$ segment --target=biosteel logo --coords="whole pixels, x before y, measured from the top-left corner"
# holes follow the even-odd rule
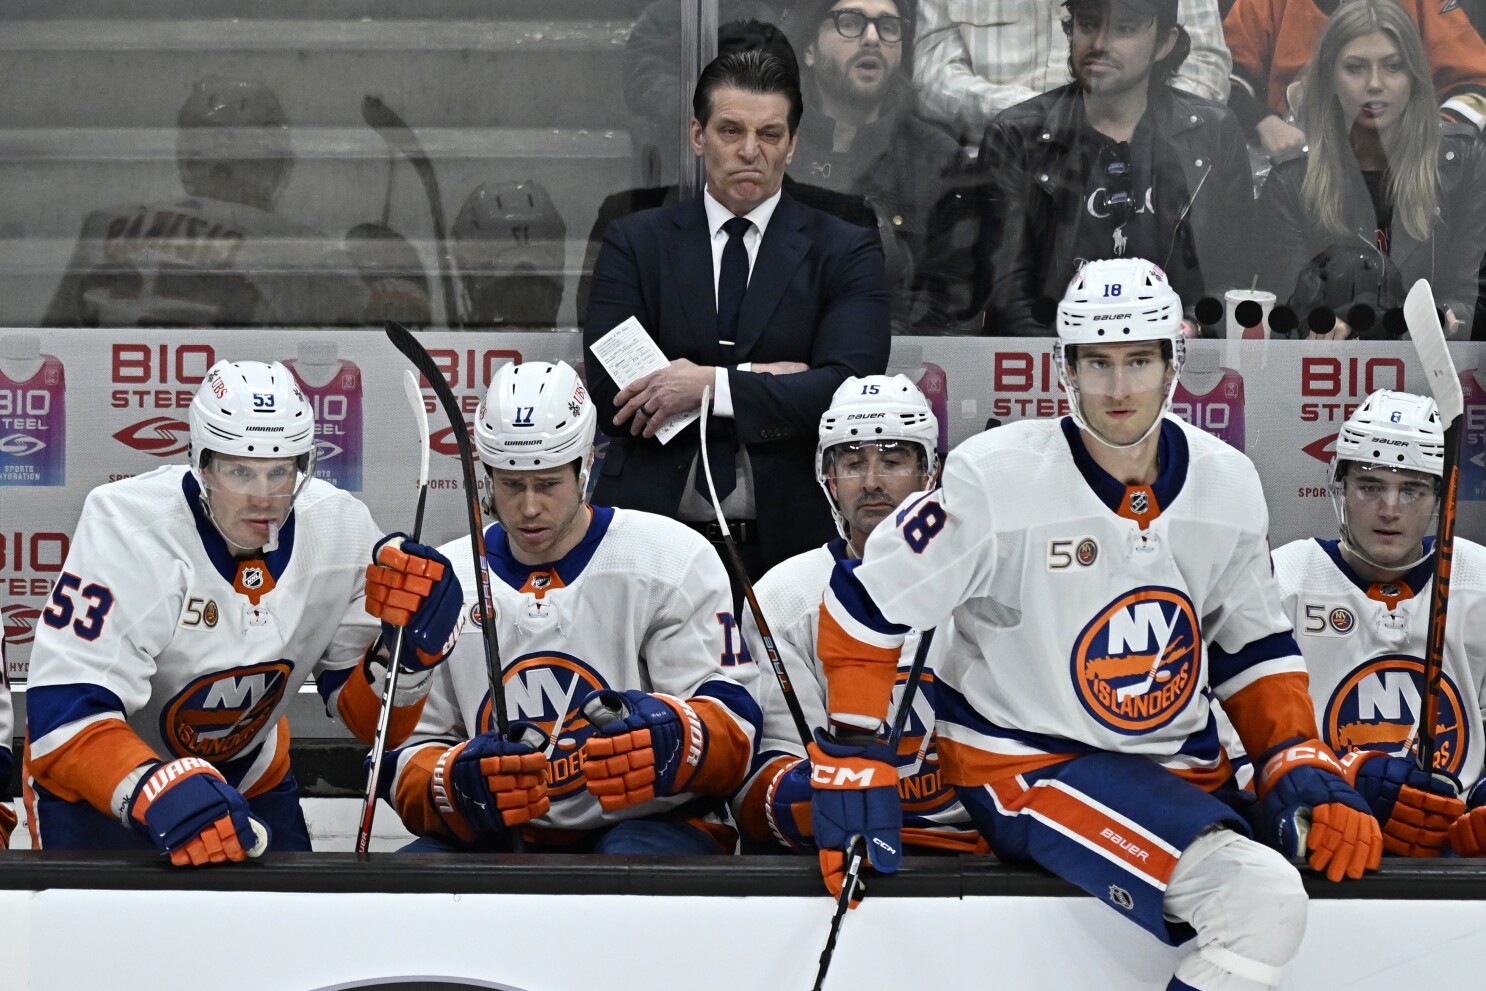
[[[162,458],[172,458],[186,452],[189,447],[189,426],[187,422],[161,415],[149,418],[130,425],[116,432],[113,436],[123,444],[135,450]]]
[[[12,646],[21,646],[31,643],[34,638],[36,626],[40,616],[40,609],[34,606],[14,603],[0,609],[0,620],[3,620],[3,635],[5,643]]]

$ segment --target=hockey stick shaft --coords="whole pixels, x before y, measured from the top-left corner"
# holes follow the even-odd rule
[[[449,421],[458,450],[464,482],[478,607],[495,728],[502,737],[507,735],[509,724],[494,617],[487,614],[487,605],[492,602],[488,587],[488,578],[484,565],[485,549],[478,491],[468,427],[453,392],[432,358],[407,327],[389,320],[385,326],[385,332],[395,347],[415,365],[438,399]]]
[[[377,96],[369,94],[363,97],[361,108],[364,121],[394,149],[406,157],[422,184],[428,204],[438,253],[438,264],[447,324],[454,328],[463,328],[465,322],[458,304],[458,294],[451,262],[441,192],[434,166],[410,126]]]
[[[383,760],[385,754],[405,638],[405,627],[397,630],[386,675],[378,723],[372,746],[370,765],[357,837],[356,852],[362,854],[368,853],[378,794]],[[426,413],[416,377],[405,369],[403,380],[405,395],[414,413],[420,444],[418,487],[414,524],[411,539],[415,543],[420,541],[425,514],[429,477],[429,450],[430,432]]]
[[[847,863],[843,878],[843,886],[834,911],[826,943],[818,960],[817,975],[812,991],[822,991],[833,957],[844,916],[858,887],[863,857],[864,840],[860,835],[853,835],[849,841],[845,855]]]
[[[1440,686],[1442,677],[1458,490],[1458,455],[1464,398],[1456,370],[1446,345],[1444,333],[1428,281],[1421,279],[1410,289],[1405,302],[1405,319],[1444,426],[1443,471],[1432,580],[1431,611],[1427,629],[1423,673],[1424,690],[1418,730],[1419,743],[1417,753],[1421,770],[1433,774],[1436,752],[1435,731],[1438,719]]]
[[[730,566],[743,591],[745,598],[755,620],[770,663],[803,746],[808,746],[814,739],[785,666],[779,654],[769,625],[758,602],[757,596],[732,537],[716,491],[707,450],[707,426],[711,395],[710,387],[704,387],[700,410],[700,447],[702,466],[712,506],[723,537]]]

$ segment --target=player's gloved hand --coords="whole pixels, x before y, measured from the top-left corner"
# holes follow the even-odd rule
[[[1347,783],[1346,772],[1328,746],[1317,739],[1281,748],[1265,761],[1257,780],[1261,815],[1271,843],[1291,859],[1307,855],[1311,867],[1334,882],[1346,877],[1357,878],[1379,866],[1383,847],[1380,827],[1361,795]]]
[[[1466,801],[1467,810],[1451,824],[1449,832],[1451,850],[1463,857],[1475,857],[1486,856],[1486,778],[1482,778],[1470,791]]]
[[[469,844],[480,838],[500,838],[510,830],[546,813],[551,806],[548,795],[549,767],[545,749],[549,738],[534,724],[523,722],[511,723],[505,737],[491,730],[446,751],[435,766],[429,786],[433,804],[448,829],[460,840]]]
[[[1357,751],[1346,755],[1341,760],[1350,782],[1371,809],[1382,828],[1384,851],[1394,855],[1412,857],[1438,857],[1448,845],[1450,825],[1466,811],[1466,804],[1457,797],[1453,783],[1424,772],[1414,760],[1373,751]]]
[[[366,607],[368,612],[382,620],[382,640],[390,651],[398,627],[404,627],[405,646],[414,647],[413,656],[404,651],[401,665],[408,670],[432,668],[446,658],[455,645],[463,616],[464,594],[459,580],[447,558],[435,549],[412,541],[405,534],[393,533],[382,538],[373,549],[373,564],[368,565],[366,579]]]
[[[17,814],[13,809],[10,802],[0,802],[0,850],[8,847],[9,840],[17,821]]]
[[[783,845],[797,852],[812,852],[816,850],[812,812],[814,789],[811,781],[812,763],[807,759],[800,759],[781,767],[768,785],[765,802],[765,813],[770,830]]]
[[[251,815],[245,797],[228,783],[214,766],[200,758],[186,757],[151,766],[135,788],[124,813],[129,824],[149,838],[178,866],[240,861],[263,855],[271,839],[267,825]]]
[[[839,897],[843,886],[847,851],[852,838],[860,836],[865,845],[866,862],[883,874],[897,871],[901,858],[901,833],[902,817],[895,756],[885,741],[873,736],[847,740],[817,728],[814,742],[808,748],[811,764],[813,826],[824,880],[832,895]]]
[[[637,691],[598,690],[590,693],[581,704],[581,712],[599,731],[583,743],[584,758],[583,771],[588,791],[598,798],[604,811],[614,811],[647,802],[657,797],[684,793],[705,759],[711,731],[689,703],[671,696]]]

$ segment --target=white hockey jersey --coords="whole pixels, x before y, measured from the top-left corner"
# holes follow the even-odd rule
[[[1248,459],[1228,445],[1168,415],[1160,428],[1159,477],[1152,486],[1126,487],[1092,461],[1071,419],[1022,421],[976,436],[949,454],[941,488],[904,503],[892,524],[874,530],[859,568],[838,570],[826,595],[821,655],[830,676],[832,713],[882,718],[852,686],[855,660],[840,666],[833,658],[886,662],[904,627],[924,629],[954,621],[936,665],[939,752],[950,783],[983,784],[1095,750],[1142,754],[1209,790],[1228,780],[1231,768],[1220,744],[1212,698],[1223,701],[1242,735],[1247,712],[1266,711],[1249,725],[1286,726],[1313,737],[1300,659],[1271,574],[1266,542],[1267,510],[1257,476]]]
[[[85,219],[74,254],[42,321],[45,326],[224,326],[360,324],[366,317],[369,293],[350,256],[323,233],[280,216],[244,204],[199,197],[185,197],[178,200],[117,205],[93,211]]]
[[[534,567],[517,562],[499,523],[487,527],[485,567],[490,583],[509,719],[532,721],[550,735],[550,812],[532,823],[536,829],[589,830],[676,807],[696,797],[686,792],[607,814],[587,790],[582,768],[582,744],[595,731],[579,709],[591,691],[635,689],[683,698],[703,697],[718,703],[747,737],[750,756],[757,743],[760,718],[751,694],[757,673],[735,633],[728,579],[716,552],[700,535],[673,520],[638,511],[593,506],[588,530],[581,543],[556,563]],[[398,757],[394,795],[422,772],[415,755],[431,745],[441,750],[493,728],[490,686],[482,639],[470,537],[442,545],[465,590],[467,625],[450,658],[437,668],[420,723]]]
[[[9,784],[13,769],[12,741],[14,737],[14,716],[3,639],[0,639],[0,849],[5,848],[18,817],[12,806],[12,797]]]
[[[1376,750],[1403,757],[1416,747],[1418,721],[1422,712],[1423,662],[1432,598],[1432,557],[1394,583],[1373,583],[1359,577],[1341,556],[1337,541],[1306,539],[1290,543],[1273,552],[1276,576],[1310,674],[1310,689],[1322,738],[1339,754],[1354,750]],[[1481,777],[1483,762],[1483,706],[1486,702],[1486,548],[1457,536],[1453,551],[1443,673],[1435,735],[1435,767],[1469,788]]]
[[[838,538],[821,547],[790,558],[773,567],[755,586],[756,594],[809,729],[826,727],[826,678],[815,659],[822,594],[838,561],[848,558],[846,541]],[[934,732],[935,657],[939,640],[933,642],[899,749],[907,753],[899,767],[905,843],[964,850],[974,850],[979,838],[964,807],[942,777]],[[772,671],[753,611],[745,609],[742,621],[747,648],[758,665],[757,694],[765,726],[753,769],[734,802],[736,818],[746,822],[742,807],[757,777],[781,756],[805,757],[805,751],[777,680]],[[887,721],[893,722],[920,638],[916,631],[905,639],[899,663],[898,683]]]
[[[281,532],[279,548],[260,559],[238,561],[201,509],[198,484],[185,466],[172,466],[94,489],[87,498],[60,577],[38,624],[29,670],[27,697],[28,773],[39,785],[67,800],[86,799],[105,810],[114,787],[138,761],[137,744],[123,752],[97,734],[117,729],[120,717],[159,758],[197,757],[212,761],[235,787],[251,796],[275,786],[288,768],[286,707],[311,672],[323,672],[318,688],[328,698],[358,663],[380,629],[364,606],[365,568],[380,534],[364,504],[324,481],[309,480]]]

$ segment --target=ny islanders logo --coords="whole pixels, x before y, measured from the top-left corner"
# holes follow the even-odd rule
[[[1409,655],[1393,654],[1373,658],[1356,667],[1339,684],[1326,705],[1321,728],[1325,741],[1339,753],[1355,750],[1376,750],[1395,756],[1407,756],[1417,747],[1416,725],[1423,711],[1423,662]],[[1441,679],[1435,737],[1435,769],[1458,776],[1463,765],[1469,741],[1459,690],[1447,674]]]
[[[237,756],[265,730],[284,695],[293,669],[289,662],[281,660],[207,675],[191,683],[166,704],[161,713],[160,732],[174,754],[221,762]]]
[[[1184,593],[1169,587],[1148,586],[1128,591],[1102,609],[1077,637],[1071,659],[1071,675],[1082,705],[1097,722],[1119,733],[1132,735],[1151,731],[1172,721],[1189,703],[1198,687],[1200,664],[1199,626],[1193,605]]]
[[[549,795],[554,803],[575,794],[586,794],[582,765],[581,745],[595,730],[578,708],[590,692],[609,687],[594,669],[574,656],[557,652],[537,652],[520,657],[505,669],[504,680],[510,719],[531,721],[549,735],[550,784]],[[491,702],[487,692],[480,709],[479,722],[482,731],[489,731],[494,725]]]

